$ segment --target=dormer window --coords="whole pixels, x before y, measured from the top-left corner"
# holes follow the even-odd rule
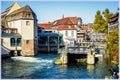
[[[30,17],[30,13],[26,13],[26,18],[29,18]]]
[[[57,24],[57,21],[56,21],[52,24],[55,25]]]
[[[14,18],[15,20],[16,15],[14,14],[11,16],[13,20]]]
[[[69,30],[71,27],[71,25],[68,25]]]

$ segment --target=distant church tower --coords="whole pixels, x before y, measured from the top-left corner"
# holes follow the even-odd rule
[[[22,45],[21,49],[22,47],[21,51],[21,55],[26,56],[33,56],[37,54],[37,41],[38,43],[37,39],[38,41],[37,36],[37,20],[36,15],[33,11],[28,5],[23,7],[20,7],[18,3],[16,1],[12,6],[7,14],[6,19],[8,23],[8,26],[11,28],[16,28],[18,29],[18,33],[22,36],[21,43],[22,41],[21,47]]]
[[[64,14],[63,13],[62,18],[64,18]]]

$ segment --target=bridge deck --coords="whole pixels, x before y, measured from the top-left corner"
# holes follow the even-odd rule
[[[63,53],[76,54],[87,54],[87,47],[68,47],[65,49],[66,48],[60,49],[59,48],[58,53]]]

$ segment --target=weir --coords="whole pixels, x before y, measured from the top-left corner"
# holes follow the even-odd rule
[[[101,57],[102,57],[102,54],[96,54],[98,53],[94,50],[85,48],[81,50],[81,48],[84,48],[82,47],[67,47],[69,48],[64,49],[66,48],[59,50],[60,56],[60,57],[62,64],[74,63],[81,59],[86,59],[87,64],[95,64],[95,62],[96,58]]]

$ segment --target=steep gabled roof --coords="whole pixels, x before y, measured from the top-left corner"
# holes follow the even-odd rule
[[[11,7],[7,9],[9,10],[7,14],[8,15],[14,11],[20,8],[21,8],[19,4],[17,2],[13,2],[15,3],[11,6],[9,6]]]
[[[72,22],[73,24],[77,24],[77,17],[69,17],[69,18]]]
[[[59,19],[53,22],[54,25],[61,25],[66,24],[66,23],[68,19],[69,18],[62,18],[64,19]]]
[[[56,20],[53,22],[53,25],[67,25],[72,24],[73,25],[77,24],[77,17],[66,17],[68,18],[64,18]]]
[[[36,25],[38,26],[38,28],[51,29],[51,28],[53,24],[51,23],[44,23]]]
[[[32,13],[31,19],[33,19],[37,20],[36,14],[35,14],[31,8],[27,5],[23,7],[12,12],[8,15],[8,16],[22,12],[27,12]],[[23,16],[23,18],[24,18],[24,17]]]
[[[11,7],[7,8],[4,12],[1,13],[1,18],[5,17],[9,11]]]
[[[56,20],[52,23],[46,23],[38,24],[38,27],[46,29],[52,29],[52,27],[56,27],[58,31],[59,30],[76,30],[75,24],[76,26],[77,22],[77,17],[66,17],[68,18],[64,18]]]
[[[27,5],[21,8],[16,10],[9,14],[10,15],[18,13],[25,11],[28,12],[32,12],[31,8]]]
[[[88,26],[83,26],[83,30],[87,31],[88,30]]]

